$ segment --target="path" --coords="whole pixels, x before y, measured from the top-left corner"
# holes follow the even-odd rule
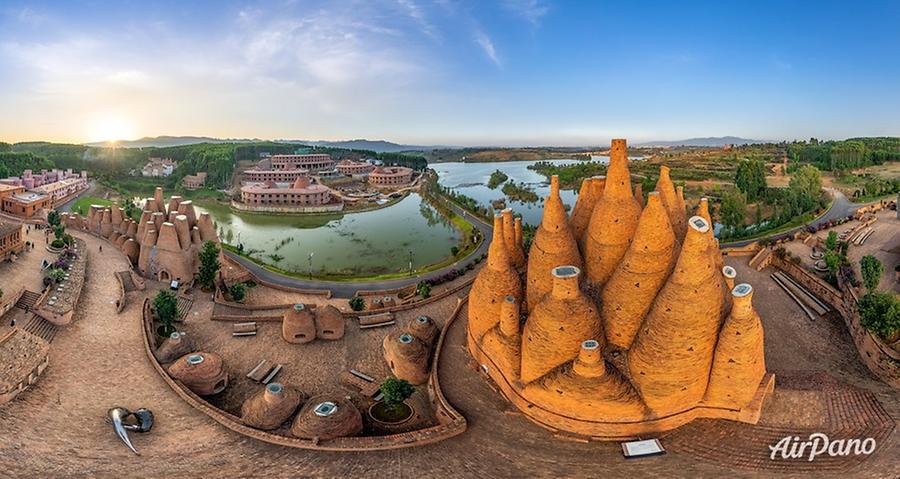
[[[842,193],[838,190],[833,188],[823,188],[833,196],[833,203],[828,210],[814,220],[810,222],[787,231],[766,237],[774,240],[782,239],[810,226],[816,226],[840,218],[845,218],[851,215],[864,204],[858,204],[851,201]],[[736,247],[744,246],[753,242],[757,241],[762,238],[757,238],[725,243],[721,246]]]
[[[304,289],[330,289],[334,297],[345,298],[350,298],[359,290],[375,290],[400,288],[440,276],[452,270],[461,268],[487,252],[492,236],[492,226],[473,216],[455,204],[448,202],[449,207],[472,224],[480,231],[483,241],[475,251],[466,257],[452,264],[431,272],[406,278],[369,281],[347,281],[343,282],[318,280],[314,279],[308,280],[286,276],[269,270],[244,257],[224,249],[224,254],[248,269],[258,278],[270,283],[291,288]]]

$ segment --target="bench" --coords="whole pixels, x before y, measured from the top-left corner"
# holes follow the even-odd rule
[[[257,322],[245,322],[243,323],[235,323],[233,326],[233,331],[232,335],[235,337],[256,336],[257,332]]]
[[[272,370],[262,381],[263,384],[267,384],[274,379],[277,374],[282,370],[283,366],[282,364],[277,364]]]
[[[364,316],[358,317],[360,328],[365,329],[386,326],[395,324],[393,313],[388,312],[379,314]]]
[[[361,373],[352,370],[342,372],[340,377],[341,383],[347,386],[351,386],[358,390],[363,395],[371,398],[379,394],[380,394],[380,385],[373,380],[371,381],[367,380],[360,376]]]

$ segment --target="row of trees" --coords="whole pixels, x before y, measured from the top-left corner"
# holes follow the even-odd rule
[[[792,161],[812,164],[823,170],[842,170],[859,168],[879,164],[890,161],[900,161],[900,138],[886,137],[877,137],[873,138],[856,138],[840,141],[831,141],[821,142],[814,138],[807,142],[795,142],[786,145],[787,152]]]
[[[875,256],[867,255],[860,259],[860,267],[862,279],[867,291],[865,295],[859,300],[858,306],[861,322],[865,328],[890,343],[900,340],[900,298],[891,292],[881,292],[876,289],[884,272],[884,266]]]

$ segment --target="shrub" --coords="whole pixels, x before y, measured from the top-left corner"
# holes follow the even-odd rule
[[[157,319],[166,326],[171,326],[177,315],[177,297],[171,291],[165,290],[160,290],[157,294],[153,301],[153,305],[157,315]]]
[[[233,300],[238,302],[243,301],[246,295],[246,289],[244,283],[236,283],[229,288],[229,293],[232,299]]]
[[[219,250],[213,241],[205,241],[199,254],[200,266],[197,280],[201,287],[207,289],[213,289],[215,286],[215,277],[220,268],[220,263],[218,259]]]
[[[892,293],[878,292],[870,292],[862,297],[858,304],[862,325],[869,331],[890,342],[897,339],[900,334],[900,299]]]
[[[417,292],[423,299],[430,297],[431,291],[431,285],[427,282],[423,281],[417,284]]]
[[[65,279],[65,270],[60,268],[52,267],[47,271],[47,277],[51,278],[54,282],[59,283]]]
[[[349,305],[353,311],[361,311],[365,309],[365,300],[361,297],[355,296],[349,300]]]
[[[389,377],[381,384],[379,390],[383,394],[385,403],[389,405],[399,404],[402,403],[412,395],[416,391],[411,384],[405,380]]]
[[[884,270],[883,264],[874,256],[870,255],[866,255],[860,259],[860,266],[863,283],[868,291],[874,291],[877,287]]]
[[[452,256],[456,257],[459,253],[459,249],[457,246],[453,246],[450,248]]]
[[[66,245],[65,244],[62,239],[54,239],[50,244],[51,247],[57,249],[62,248]]]

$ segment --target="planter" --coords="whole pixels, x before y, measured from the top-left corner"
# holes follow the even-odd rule
[[[413,409],[405,403],[397,404],[389,407],[383,400],[370,406],[368,410],[369,417],[375,422],[387,425],[397,425],[402,424],[409,420],[413,417],[414,413]]]

